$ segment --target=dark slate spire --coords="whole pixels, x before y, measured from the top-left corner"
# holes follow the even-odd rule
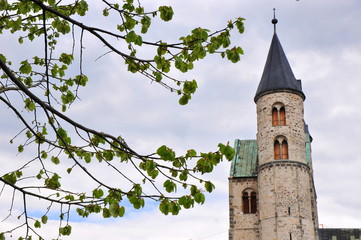
[[[275,30],[264,69],[263,74],[256,93],[254,100],[256,102],[262,96],[269,93],[280,92],[293,92],[300,95],[305,100],[305,96],[302,91],[301,80],[296,80],[287,59],[280,42],[276,33],[276,29],[277,19],[274,18],[272,21]]]

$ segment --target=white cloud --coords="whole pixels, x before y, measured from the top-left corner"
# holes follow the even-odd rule
[[[187,33],[194,27],[219,28],[228,20],[238,16],[246,17],[246,32],[243,36],[234,38],[233,44],[242,46],[246,54],[238,64],[231,64],[219,58],[212,57],[207,63],[196,63],[197,69],[186,76],[199,78],[199,90],[187,107],[178,106],[178,98],[157,85],[148,83],[139,76],[125,72],[119,59],[111,55],[107,55],[95,62],[96,57],[103,53],[103,49],[94,49],[94,42],[88,43],[85,50],[87,58],[84,68],[89,74],[95,74],[88,87],[81,91],[81,101],[67,113],[82,123],[125,137],[131,145],[145,153],[151,152],[165,142],[180,152],[192,147],[204,151],[213,150],[219,142],[233,142],[234,138],[249,139],[256,137],[256,118],[253,97],[262,73],[273,31],[270,21],[273,16],[272,8],[276,6],[278,21],[277,32],[296,77],[302,79],[306,99],[305,106],[305,118],[314,139],[312,147],[320,223],[328,227],[359,227],[361,223],[360,212],[360,159],[358,153],[361,143],[360,111],[361,97],[361,67],[359,15],[361,8],[358,0],[309,2],[305,0],[297,1],[232,1],[185,1],[168,3],[175,4],[175,23],[178,27],[172,29],[171,37]],[[74,223],[73,238],[110,239],[198,239],[226,239],[228,226],[227,196],[229,164],[224,163],[212,177],[217,184],[217,193],[209,196],[209,201],[204,205],[175,217],[164,217],[152,208],[133,213],[123,219],[102,223]],[[22,157],[16,155],[16,147],[9,147],[8,139],[17,133],[11,122],[15,119],[7,115],[1,117],[1,150],[0,162],[8,167],[16,160],[21,161]],[[164,28],[151,30],[157,39],[174,26],[170,22]],[[6,202],[0,202],[1,217],[7,208]],[[1,227],[8,223],[1,222]],[[20,52],[14,51],[14,56]]]

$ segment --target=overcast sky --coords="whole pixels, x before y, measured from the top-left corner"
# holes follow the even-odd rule
[[[320,224],[325,227],[361,228],[361,126],[361,26],[361,1],[357,0],[299,0],[209,0],[205,1],[183,0],[179,1],[154,1],[158,4],[171,4],[175,12],[174,20],[155,31],[155,38],[163,38],[163,34],[174,37],[174,41],[194,28],[199,26],[213,30],[222,28],[227,21],[240,16],[246,18],[246,33],[233,39],[232,45],[241,45],[245,53],[240,63],[234,64],[215,56],[195,64],[195,70],[185,76],[199,80],[199,89],[187,106],[179,106],[177,96],[156,85],[140,79],[141,77],[126,72],[119,59],[110,55],[95,62],[96,54],[89,51],[96,43],[89,43],[84,48],[89,57],[85,62],[84,73],[98,77],[81,94],[82,99],[67,113],[84,124],[124,137],[132,147],[150,153],[165,142],[179,152],[192,148],[204,151],[215,150],[219,142],[233,144],[235,139],[256,139],[256,107],[253,98],[260,80],[273,34],[272,9],[276,7],[277,33],[296,78],[301,79],[305,96],[305,120],[313,137],[312,154]],[[163,216],[150,205],[141,211],[131,211],[122,219],[102,222],[97,218],[91,218],[87,223],[79,222],[73,223],[72,239],[116,239],[135,240],[139,239],[176,240],[212,240],[228,238],[228,180],[230,163],[223,163],[211,177],[216,184],[216,191],[208,197],[205,204],[189,211],[183,211],[176,217]],[[13,118],[2,115],[0,120],[1,148],[0,164],[5,165],[22,157],[16,156],[16,148],[7,142],[15,132],[7,132]],[[0,197],[0,217],[8,208]],[[5,49],[1,43],[0,52]],[[0,106],[1,113],[6,108]],[[0,222],[0,231],[2,225],[7,223]]]

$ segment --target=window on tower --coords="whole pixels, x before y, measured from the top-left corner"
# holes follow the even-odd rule
[[[282,143],[282,159],[286,159],[290,158],[288,156],[288,144],[286,140],[283,140]]]
[[[242,196],[242,209],[244,214],[253,214],[257,212],[257,193],[252,189],[247,189],[243,191]]]
[[[274,142],[274,159],[276,160],[285,159],[289,159],[288,149],[288,145],[287,141],[284,137],[280,136],[281,137],[277,137]]]
[[[243,214],[244,212],[245,214],[250,213],[249,198],[248,192],[243,192],[242,199]]]
[[[251,213],[256,213],[257,211],[257,196],[256,192],[252,192],[251,195]]]
[[[286,117],[285,108],[283,107],[281,107],[279,113],[280,118],[279,119],[279,125],[284,126],[286,125]]]
[[[274,159],[281,159],[281,146],[278,140],[277,139],[274,143]]]
[[[275,103],[272,109],[272,125],[275,126],[285,126],[286,124],[286,113],[284,105],[281,103]]]
[[[279,125],[278,122],[278,111],[276,107],[273,107],[272,112],[272,122],[273,126],[275,126]]]

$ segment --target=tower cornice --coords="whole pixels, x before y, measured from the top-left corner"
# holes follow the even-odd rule
[[[309,172],[310,168],[308,164],[297,161],[289,160],[275,160],[273,161],[262,164],[258,166],[258,172],[259,172],[267,168],[271,168],[279,166],[281,166],[288,167],[286,166],[293,167],[291,166],[297,167],[304,168],[308,170]]]

